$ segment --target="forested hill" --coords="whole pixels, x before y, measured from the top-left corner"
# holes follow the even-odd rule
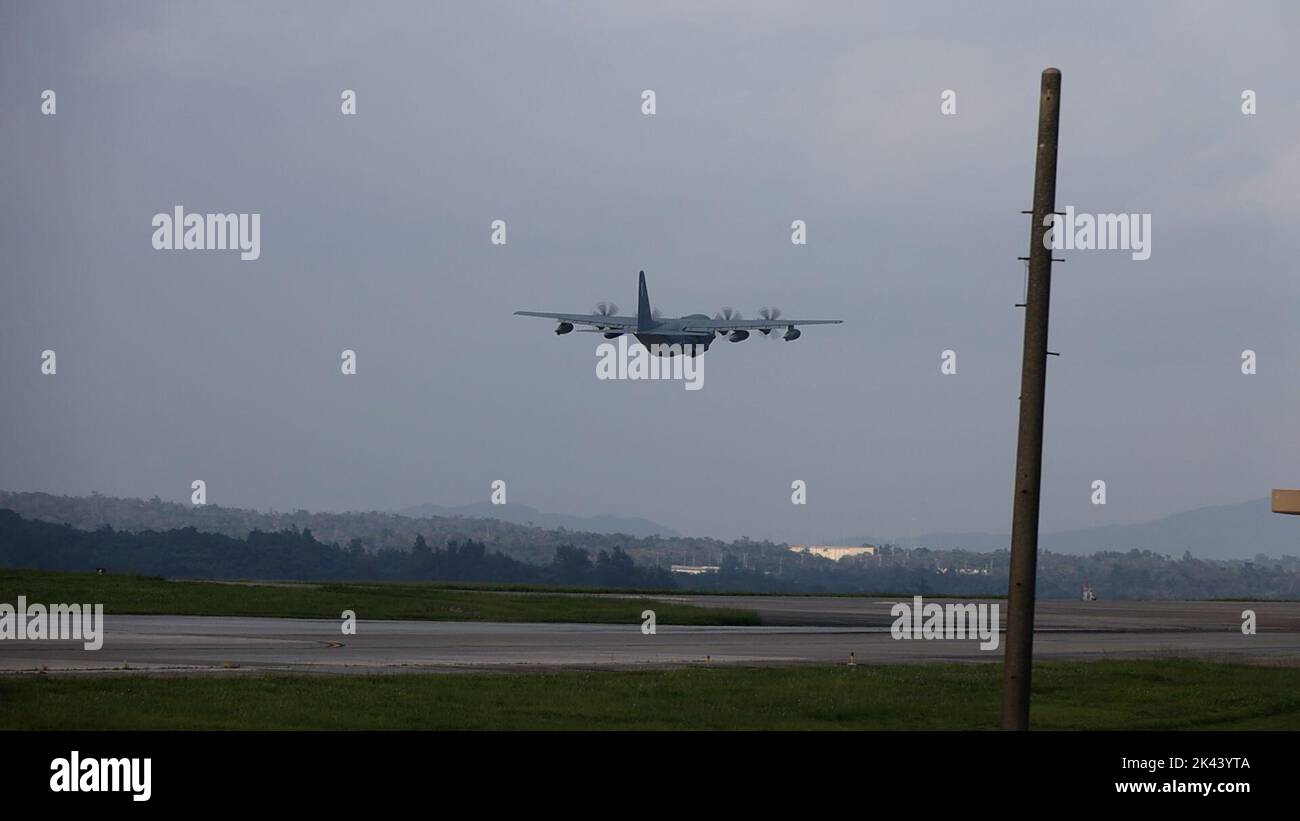
[[[561,544],[544,564],[525,563],[496,552],[478,541],[455,541],[434,545],[418,535],[409,549],[365,550],[358,541],[346,545],[322,544],[310,530],[254,531],[241,539],[189,528],[135,533],[104,527],[89,532],[67,525],[24,519],[12,511],[0,510],[0,568],[85,571],[103,568],[112,573],[143,573],[174,577],[205,578],[487,581],[509,583],[772,592],[900,592],[910,594],[976,596],[1001,595],[1006,589],[1007,553],[886,549],[866,560],[834,562],[805,554],[787,557],[725,556],[718,573],[682,577],[660,567],[638,564],[620,549],[590,551]],[[1039,595],[1044,598],[1076,598],[1085,582],[1093,585],[1106,599],[1300,598],[1300,559],[1251,562],[1178,559],[1146,551],[1075,556],[1043,552],[1038,563]]]
[[[622,550],[600,551],[593,555],[575,547],[561,546],[545,565],[528,564],[486,549],[483,544],[470,541],[431,546],[420,536],[410,549],[367,552],[354,542],[349,548],[320,543],[310,531],[252,532],[242,539],[190,529],[131,532],[104,527],[94,531],[26,519],[9,510],[0,510],[0,567],[86,572],[100,568],[111,573],[138,573],[180,578],[220,578],[302,580],[428,580],[575,585],[605,587],[672,588],[674,579],[666,569],[638,566]]]
[[[595,552],[620,548],[639,560],[695,564],[715,561],[730,551],[773,552],[782,546],[764,542],[729,543],[713,539],[597,533],[534,527],[487,518],[430,516],[414,517],[378,512],[317,513],[301,510],[290,512],[263,512],[212,504],[197,506],[164,501],[156,497],[149,500],[95,495],[79,497],[37,493],[0,491],[0,509],[13,510],[24,518],[69,525],[87,531],[107,525],[122,531],[161,531],[188,528],[244,540],[251,531],[273,532],[308,529],[321,543],[347,546],[356,539],[367,552],[387,549],[409,550],[419,535],[432,544],[473,541],[520,560],[540,564],[549,562],[558,546],[569,545]]]

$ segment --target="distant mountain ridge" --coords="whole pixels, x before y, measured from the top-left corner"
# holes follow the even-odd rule
[[[396,511],[399,515],[419,518],[432,517],[464,517],[497,520],[534,527],[609,534],[626,534],[639,537],[659,536],[678,537],[679,533],[670,528],[640,517],[620,517],[603,515],[587,517],[545,512],[519,503],[493,504],[486,501],[458,506],[443,506],[429,503],[409,507]]]
[[[1039,541],[1040,549],[1069,554],[1087,554],[1103,551],[1145,550],[1180,557],[1187,551],[1202,559],[1253,559],[1258,553],[1276,557],[1300,555],[1300,517],[1271,513],[1271,500],[1264,498],[1236,504],[1209,506],[1175,514],[1154,521],[1124,525],[1109,525],[1041,534]],[[985,533],[938,533],[922,535],[908,542],[922,547],[984,551],[1002,550],[1009,547],[1010,536]]]
[[[451,541],[475,540],[513,558],[533,563],[549,563],[557,547],[566,544],[593,552],[621,547],[640,561],[688,562],[692,557],[722,555],[732,544],[750,550],[779,551],[781,546],[768,542],[729,543],[714,539],[661,535],[638,535],[624,532],[630,522],[634,528],[636,520],[608,518],[623,532],[596,532],[586,529],[587,519],[571,521],[577,529],[556,529],[513,522],[500,518],[483,518],[467,515],[445,516],[411,516],[381,511],[326,513],[299,510],[291,512],[261,511],[210,504],[198,506],[161,500],[117,497],[100,495],[72,496],[0,490],[0,509],[10,509],[27,519],[62,524],[93,531],[104,526],[134,532],[191,528],[243,540],[252,531],[273,532],[308,529],[319,542],[347,547],[355,539],[365,550],[410,549],[419,535],[436,547]],[[524,515],[546,517],[523,506]]]
[[[407,511],[440,510],[446,514],[422,516],[382,512],[329,513],[256,511],[215,505],[195,506],[173,502],[93,495],[81,497],[0,490],[0,509],[12,509],[23,517],[93,530],[108,523],[118,530],[165,530],[189,527],[242,539],[252,530],[310,529],[319,541],[344,545],[357,538],[366,549],[409,548],[419,534],[435,546],[454,540],[474,539],[515,558],[537,563],[549,561],[556,547],[564,543],[593,551],[621,547],[641,561],[687,563],[715,561],[729,551],[777,555],[784,550],[778,543],[721,540],[670,535],[673,531],[643,519],[611,517],[575,517],[543,513],[523,505],[416,506]],[[1235,504],[1204,507],[1148,522],[1052,532],[1040,536],[1040,548],[1054,553],[1084,555],[1105,551],[1148,550],[1180,559],[1187,550],[1199,559],[1252,560],[1258,553],[1277,558],[1300,555],[1300,517],[1272,514],[1268,498]],[[982,552],[1006,550],[1010,536],[978,533],[931,533],[899,545]],[[880,545],[889,539],[838,539],[826,543]],[[483,507],[491,510],[490,518],[477,515]]]

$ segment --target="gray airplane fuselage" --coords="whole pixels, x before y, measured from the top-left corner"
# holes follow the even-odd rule
[[[679,346],[682,353],[688,356],[694,356],[707,350],[715,337],[713,333],[684,333],[682,329],[692,321],[701,320],[708,321],[708,315],[694,314],[679,318],[659,320],[648,330],[637,330],[631,334],[652,353],[661,356],[673,356],[679,351],[669,346]]]

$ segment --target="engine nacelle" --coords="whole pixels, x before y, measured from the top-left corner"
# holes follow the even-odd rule
[[[554,332],[558,335],[568,334],[574,330],[574,325],[569,322],[560,322]]]
[[[623,332],[607,332],[603,334],[603,338],[611,340],[623,335]]]
[[[791,326],[783,336],[784,341],[792,341],[798,339],[801,335],[801,331]]]
[[[743,341],[749,337],[749,332],[745,330],[737,330],[732,332],[728,338],[732,342],[739,342]]]

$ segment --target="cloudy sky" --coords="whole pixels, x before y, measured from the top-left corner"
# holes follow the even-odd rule
[[[509,500],[557,512],[646,516],[689,534],[805,541],[1009,528],[1022,325],[1022,291],[1040,70],[1063,70],[1058,202],[1088,213],[1151,213],[1152,258],[1136,262],[1124,251],[1073,251],[1055,273],[1047,411],[1043,529],[1139,521],[1300,485],[1300,234],[1300,10],[1287,3],[1006,4],[388,3],[5,4],[0,10],[0,375],[0,488],[189,499],[191,480],[206,480],[209,502],[266,509],[358,510],[486,501],[492,480],[506,480]],[[551,322],[511,316],[518,309],[585,312],[602,299],[635,310],[637,270],[646,269],[652,301],[669,315],[776,304],[789,316],[844,318],[795,342],[717,343],[705,359],[703,391],[674,382],[598,381],[594,335],[553,336]],[[261,214],[261,259],[242,262],[236,252],[154,250],[152,217],[179,204],[188,211]],[[342,350],[357,351],[358,374],[340,373]],[[790,504],[793,480],[807,482],[808,505]],[[1089,503],[1094,479],[1107,481],[1107,505]],[[808,245],[790,243],[794,219],[808,223]],[[356,90],[357,115],[340,113],[342,90]],[[507,245],[490,244],[494,219],[507,221]],[[939,373],[944,349],[957,352],[957,374]],[[1242,350],[1257,352],[1258,374],[1241,373]],[[41,374],[43,350],[57,352],[57,375]],[[957,114],[940,114],[943,90],[956,91]],[[641,114],[642,90],[656,91],[656,114]],[[1258,114],[1241,113],[1244,89],[1256,92]],[[41,114],[43,90],[56,91],[56,114]]]

